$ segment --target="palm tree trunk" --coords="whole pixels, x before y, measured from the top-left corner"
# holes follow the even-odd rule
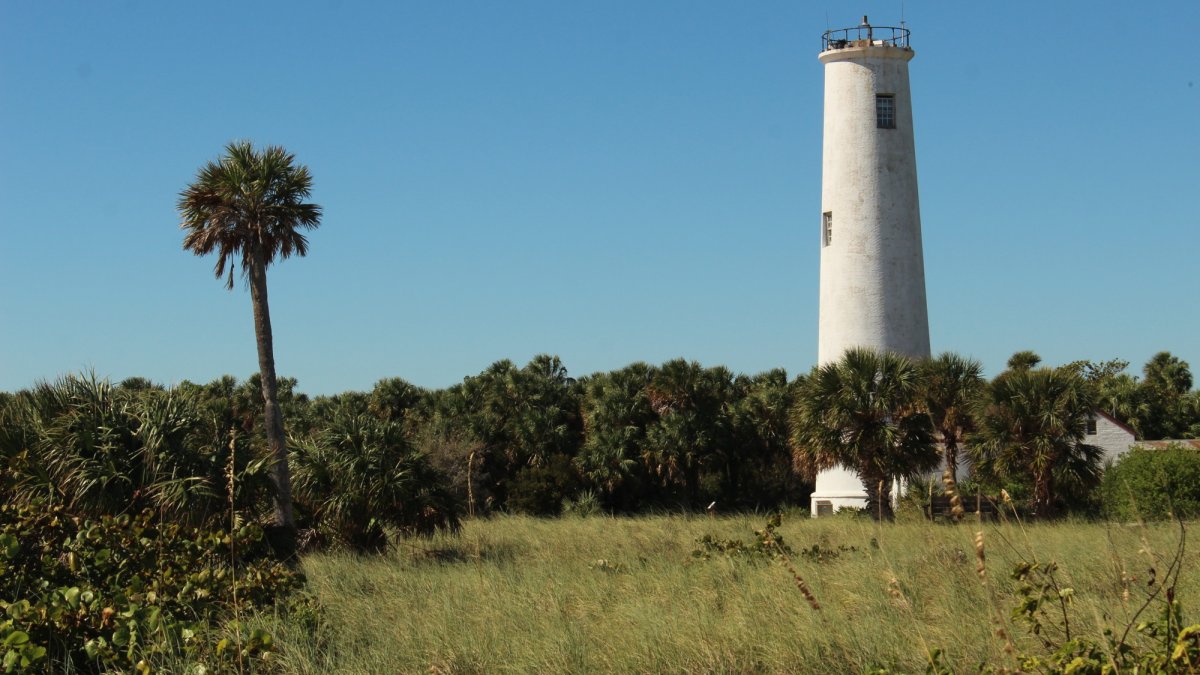
[[[942,434],[944,448],[945,468],[950,471],[953,479],[957,482],[958,448],[956,434],[945,429]]]
[[[1036,516],[1043,518],[1051,518],[1056,515],[1054,501],[1052,485],[1048,470],[1041,470],[1035,474],[1034,497],[1034,511]]]
[[[870,510],[870,514],[873,519],[890,521],[894,519],[894,512],[891,502],[891,494],[892,484],[891,479],[877,472],[872,471],[870,475],[862,475],[867,499],[867,505]]]
[[[265,261],[260,251],[253,255],[249,276],[264,406],[264,419],[267,441],[272,461],[270,476],[275,489],[273,500],[274,512],[274,524],[278,529],[278,545],[284,557],[289,559],[296,551],[296,527],[294,518],[288,459],[282,415],[278,402],[277,379],[273,351],[273,340],[269,309]]]

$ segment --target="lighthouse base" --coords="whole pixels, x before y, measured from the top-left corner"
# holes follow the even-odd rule
[[[815,489],[811,496],[811,516],[815,518],[830,515],[843,508],[863,509],[869,505],[865,488],[857,474],[852,471],[839,467],[818,473]],[[891,500],[894,509],[897,505],[899,497],[906,491],[907,481],[894,480],[892,485]]]

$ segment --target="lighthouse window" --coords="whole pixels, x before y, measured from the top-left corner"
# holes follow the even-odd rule
[[[832,212],[824,212],[822,219],[822,234],[823,246],[830,246],[832,235]]]
[[[877,128],[886,129],[892,129],[896,128],[895,104],[895,97],[891,94],[878,94],[876,98]]]

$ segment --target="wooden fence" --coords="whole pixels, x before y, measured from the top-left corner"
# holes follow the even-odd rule
[[[978,494],[974,495],[962,495],[961,499],[964,515],[977,515],[991,519],[996,518],[998,510],[996,498],[988,495]],[[929,498],[925,514],[932,520],[940,518],[949,518],[951,514],[951,497],[946,495],[934,495]]]

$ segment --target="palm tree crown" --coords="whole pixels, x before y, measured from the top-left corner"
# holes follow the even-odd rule
[[[181,193],[178,208],[182,217],[181,228],[186,231],[183,246],[197,255],[218,254],[215,271],[216,278],[227,276],[227,289],[234,287],[232,258],[240,256],[243,275],[248,278],[255,260],[261,260],[266,266],[278,259],[306,255],[309,243],[300,230],[316,228],[320,223],[321,207],[303,201],[311,194],[312,178],[306,166],[294,164],[294,155],[277,146],[270,146],[257,153],[249,141],[237,141],[226,145],[225,155],[201,168],[195,181]]]
[[[944,465],[953,481],[958,467],[958,451],[967,434],[974,430],[973,406],[983,387],[982,366],[978,361],[950,352],[921,362],[921,397],[932,422],[938,441],[942,444]]]
[[[919,408],[918,370],[910,360],[900,355],[855,347],[847,351],[839,361],[823,365],[814,371],[802,384],[792,411],[792,442],[794,465],[804,475],[812,479],[819,472],[839,465],[856,472],[863,481],[872,515],[887,518],[892,512],[889,497],[893,478],[912,477],[936,467],[940,457],[934,443],[929,417]]]

